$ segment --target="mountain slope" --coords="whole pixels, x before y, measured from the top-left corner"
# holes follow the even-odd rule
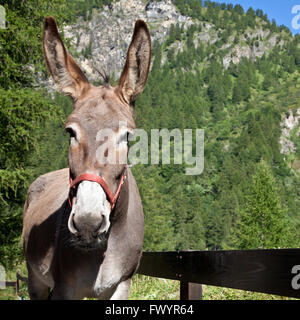
[[[183,30],[194,33],[193,41],[196,48],[202,43],[215,44],[217,41],[218,53],[223,55],[224,66],[228,67],[231,61],[238,63],[244,57],[255,59],[270,51],[277,44],[283,45],[285,39],[289,38],[289,33],[287,29],[278,30],[268,29],[267,22],[250,10],[242,20],[240,10],[235,11],[223,10],[216,11],[218,7],[202,7],[199,1],[194,2],[194,6],[201,8],[193,11],[193,1],[174,1],[174,3],[170,0],[145,2],[141,0],[126,0],[114,1],[109,5],[101,8],[92,10],[87,21],[82,17],[74,24],[65,26],[64,31],[65,37],[71,39],[72,50],[77,57],[90,79],[97,81],[99,76],[93,67],[105,68],[117,78],[123,65],[127,50],[131,37],[132,28],[136,19],[144,19],[149,25],[153,42],[158,41],[162,44],[170,35],[170,42],[174,41],[176,36]],[[184,44],[179,41],[175,47],[181,48]],[[192,17],[186,14],[193,12]]]
[[[286,213],[288,229],[296,232],[300,217],[297,208],[300,199],[297,190],[300,180],[296,170],[299,152],[295,146],[300,144],[297,132],[298,122],[293,128],[293,132],[285,132],[282,123],[285,114],[297,109],[300,96],[298,88],[299,64],[299,37],[293,37],[287,28],[270,21],[261,10],[244,12],[241,6],[233,6],[208,2],[204,5],[199,1],[124,1],[120,0],[100,10],[93,10],[89,20],[65,28],[65,37],[73,37],[73,50],[77,49],[77,57],[91,80],[97,80],[98,75],[92,67],[105,68],[116,80],[122,69],[134,22],[138,17],[146,20],[150,28],[153,42],[153,55],[150,78],[145,91],[136,104],[136,124],[149,132],[153,128],[200,128],[205,129],[205,172],[200,176],[190,177],[184,176],[184,166],[167,165],[151,166],[135,166],[134,170],[142,195],[146,220],[145,248],[155,250],[221,248],[234,247],[231,235],[238,224],[240,215],[247,203],[248,186],[261,161],[265,162],[276,179],[280,191],[276,194]],[[281,154],[284,132],[289,135],[284,138],[295,140],[293,149]],[[299,245],[299,231],[296,236],[286,240],[285,246]]]
[[[92,11],[87,21],[81,20],[64,28],[66,37],[71,39],[72,51],[91,80],[97,81],[100,77],[94,67],[109,72],[113,79],[117,79],[122,69],[135,19],[141,18],[147,21],[152,35],[153,55],[151,70],[146,90],[136,103],[136,126],[146,129],[150,133],[151,128],[192,128],[201,128],[205,130],[205,169],[203,175],[190,177],[184,175],[184,166],[168,165],[148,166],[136,165],[133,169],[141,191],[145,214],[145,248],[153,250],[238,248],[238,244],[232,238],[247,201],[252,176],[264,162],[278,184],[278,190],[275,196],[279,199],[287,222],[285,231],[296,235],[286,240],[285,246],[298,246],[300,216],[297,209],[300,200],[297,188],[300,182],[296,168],[299,162],[297,147],[299,142],[296,122],[292,133],[283,129],[284,115],[296,110],[300,95],[298,84],[300,58],[299,37],[293,37],[288,29],[270,22],[261,10],[244,12],[242,7],[208,2],[204,5],[199,1],[168,0],[144,2],[139,0],[126,1],[122,0]],[[283,144],[289,145],[289,139],[295,140],[293,149],[283,152]]]

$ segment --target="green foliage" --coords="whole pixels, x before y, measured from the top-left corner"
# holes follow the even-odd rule
[[[42,0],[25,2],[13,1],[0,1],[0,4],[4,6],[6,11],[6,28],[0,31],[0,58],[2,62],[0,68],[0,191],[0,260],[2,264],[14,264],[16,257],[21,257],[20,252],[19,239],[22,227],[22,209],[25,199],[25,191],[33,177],[33,171],[30,167],[30,160],[36,149],[40,139],[34,132],[37,127],[43,128],[45,121],[51,118],[54,122],[60,118],[60,112],[57,106],[44,91],[35,89],[36,79],[46,73],[45,72],[41,42],[41,29],[44,16],[55,15],[58,22],[69,21],[72,13],[68,9],[68,4],[64,1],[55,0],[50,2]]]
[[[100,9],[105,5],[110,5],[112,1],[110,0],[67,0],[68,4],[68,5],[74,12],[74,16],[82,16],[85,20],[89,20],[92,14],[93,9]]]
[[[293,244],[298,246],[299,242],[287,237],[288,233],[287,220],[287,210],[282,205],[279,192],[276,181],[270,169],[266,163],[263,161],[256,166],[256,170],[251,177],[250,182],[245,194],[245,204],[241,211],[240,215],[235,227],[233,234],[234,247],[241,249],[251,249],[260,248],[265,249],[289,247]]]
[[[146,225],[145,249],[161,248],[159,243],[155,244],[155,236],[150,232],[157,229],[157,223],[162,223],[162,234],[157,230],[155,234],[159,235],[164,234],[172,235],[167,242],[159,241],[164,246],[168,243],[168,249],[206,248],[215,249],[238,248],[237,244],[233,245],[231,234],[236,231],[241,214],[250,207],[247,196],[253,178],[251,173],[259,169],[261,159],[272,168],[272,175],[278,184],[278,189],[275,193],[278,205],[284,207],[286,228],[292,230],[296,220],[299,224],[299,215],[293,202],[298,201],[298,194],[285,192],[284,177],[292,175],[281,154],[279,145],[281,113],[289,106],[290,97],[279,88],[280,77],[297,72],[296,58],[298,53],[295,46],[296,40],[291,37],[286,47],[290,53],[291,57],[278,48],[254,62],[243,58],[238,65],[231,64],[227,71],[223,68],[219,44],[200,44],[197,48],[193,42],[198,29],[190,28],[182,32],[181,39],[184,43],[183,49],[176,54],[173,46],[169,48],[175,41],[175,26],[172,26],[169,37],[164,45],[155,45],[153,66],[146,89],[136,104],[136,121],[138,126],[149,130],[153,128],[189,128],[197,126],[205,129],[205,170],[201,177],[184,177],[179,169],[175,169],[165,177],[161,167],[151,168],[151,183],[164,194],[164,204],[168,204],[167,209],[159,200],[145,201],[144,209],[146,217],[151,216],[153,228]],[[174,1],[182,13],[211,22],[218,27],[222,20],[220,16],[230,21],[234,28],[231,32],[241,33],[248,27],[253,27],[253,19],[268,21],[267,17],[260,11],[255,12],[249,9],[247,13],[242,12],[240,7],[221,6],[207,2],[204,6],[198,1]],[[298,245],[299,236],[297,232],[296,242],[288,241],[279,244],[275,238],[269,241],[269,247]],[[137,176],[138,185],[145,200],[143,185],[147,185],[146,176],[142,179]],[[165,219],[160,220],[160,213],[156,213],[158,220],[151,214],[157,211],[153,203],[158,203],[161,213],[166,211]],[[161,63],[163,54],[169,59],[163,64]],[[274,231],[280,225],[277,219],[274,223]],[[281,32],[278,27],[276,31],[273,23],[272,32]],[[296,175],[293,179],[294,184],[300,178]],[[270,93],[270,97],[264,94],[265,89]],[[240,36],[236,36],[238,45]],[[152,238],[147,238],[148,231]],[[262,243],[257,247],[266,245]],[[171,224],[166,224],[167,219]],[[285,238],[281,233],[280,238]],[[251,43],[255,45],[254,39]]]
[[[16,86],[21,87],[28,87],[35,83],[36,76],[34,72],[45,71],[43,60],[42,45],[41,47],[42,25],[45,16],[54,15],[59,25],[66,21],[70,21],[73,13],[68,6],[68,2],[60,0],[47,1],[43,0],[35,0],[33,1],[0,1],[0,5],[3,5],[6,11],[6,29],[1,30],[0,35],[0,59],[2,62],[0,68],[0,84],[1,88],[6,89],[11,88]]]

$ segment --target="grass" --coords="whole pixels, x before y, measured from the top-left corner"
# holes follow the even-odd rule
[[[135,275],[132,283],[130,295],[129,299],[134,300],[180,300],[179,292],[180,286],[179,281],[162,279],[158,278],[153,278],[145,276],[139,275]],[[292,300],[292,298],[282,297],[274,295],[232,289],[202,285],[203,295],[203,300]]]
[[[133,278],[130,293],[129,299],[132,300],[179,300],[179,282],[174,280],[169,280],[157,278],[150,277],[137,274]]]
[[[177,281],[150,277],[137,274],[133,278],[130,293],[129,300],[179,300],[180,283]],[[203,285],[203,300],[293,300],[292,298],[282,297],[273,295],[251,292],[233,289],[209,286]],[[20,282],[19,296],[17,296],[14,287],[8,287],[5,289],[0,289],[0,300],[8,300],[29,299],[26,283]],[[16,281],[16,271],[20,271],[23,276],[27,275],[25,264],[23,263],[15,269],[7,272],[6,280]]]

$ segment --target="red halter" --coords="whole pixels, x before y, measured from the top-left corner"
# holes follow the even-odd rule
[[[122,187],[126,178],[125,170],[121,178],[119,185],[115,194],[112,193],[107,184],[102,177],[101,177],[97,175],[85,173],[80,175],[74,180],[70,177],[70,190],[82,181],[88,181],[97,182],[103,189],[106,194],[107,198],[111,205],[111,209],[112,211],[114,207],[118,198]],[[68,200],[71,207],[72,207],[71,199],[70,198],[70,194]]]

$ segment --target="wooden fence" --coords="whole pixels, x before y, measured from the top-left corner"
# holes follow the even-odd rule
[[[16,281],[6,281],[5,283],[6,287],[13,287],[15,288],[15,292],[17,296],[19,295],[20,283],[20,281],[22,281],[26,283],[28,283],[28,279],[27,278],[22,276],[18,271],[16,274]]]
[[[277,295],[296,298],[300,298],[300,249],[275,249],[273,250],[253,250],[231,251],[190,251],[168,252],[144,252],[137,273],[149,276],[176,280],[180,281],[180,300],[198,300],[202,298],[202,284],[243,290]],[[6,285],[15,287],[18,295],[19,285],[19,281],[28,281],[17,272],[17,281],[7,281]]]
[[[296,298],[300,298],[300,249],[275,249],[273,250],[253,250],[231,251],[193,251],[171,252],[144,252],[142,258],[138,272],[140,274],[156,277],[176,280],[180,281],[180,299],[185,300],[197,300],[202,298],[202,289],[201,284],[230,288],[277,295]]]

